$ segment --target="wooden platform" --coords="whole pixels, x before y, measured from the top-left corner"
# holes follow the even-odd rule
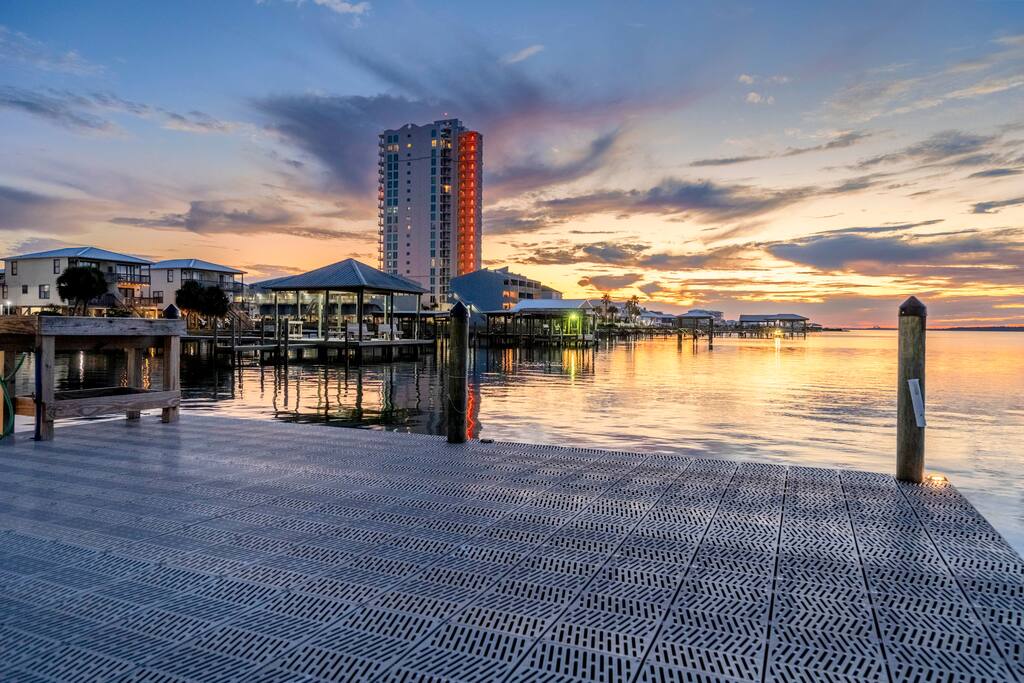
[[[159,424],[155,418],[61,427],[55,442],[21,442],[0,456],[0,681],[697,681],[901,681],[982,683],[1024,680],[1024,562],[950,484],[897,485],[890,476],[837,470],[510,444],[447,445],[441,438],[187,414],[179,423]]]

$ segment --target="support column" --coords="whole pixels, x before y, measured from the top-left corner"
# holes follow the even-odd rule
[[[163,389],[169,391],[180,390],[180,336],[166,336],[163,341],[163,366],[162,377]],[[179,416],[179,406],[162,408],[162,422],[168,423],[177,421]]]
[[[35,440],[42,441],[52,440],[54,435],[55,399],[54,357],[55,353],[55,341],[53,336],[42,336],[37,336],[35,352],[35,405],[36,409]]]
[[[142,383],[143,349],[131,347],[126,349],[126,361],[127,369],[126,374],[127,386],[131,388],[142,389]],[[141,412],[137,410],[126,410],[126,418],[129,420],[138,420],[141,416]]]
[[[363,325],[364,303],[364,291],[360,289],[357,293],[357,316],[358,334],[357,338],[359,342],[363,342]]]
[[[13,406],[15,402],[17,394],[17,389],[15,373],[18,353],[14,349],[9,349],[5,351],[0,351],[0,365],[2,368],[3,375],[6,380],[6,390]],[[6,445],[13,445],[15,441],[13,429],[13,421],[14,415],[7,415],[7,407],[0,396],[0,428],[6,428],[8,420],[12,420],[12,428],[11,433],[4,437],[0,443]]]

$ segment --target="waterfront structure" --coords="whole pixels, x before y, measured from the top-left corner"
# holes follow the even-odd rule
[[[459,119],[443,119],[424,125],[408,124],[397,129],[386,130],[379,134],[378,258],[381,271],[411,280],[428,291],[427,305],[432,308],[448,307],[450,279],[478,270],[481,263],[482,215],[482,163],[483,139],[479,132],[467,129]]]
[[[397,275],[387,273],[351,258],[304,273],[276,279],[259,285],[273,294],[275,329],[279,329],[282,316],[298,324],[298,337],[307,338],[306,328],[310,327],[308,337],[318,340],[339,339],[362,341],[376,338],[394,340],[401,336],[396,311],[396,297],[411,299],[412,306],[402,306],[403,310],[412,308],[414,312],[409,316],[412,330],[404,330],[417,339],[421,296],[429,292],[416,282]],[[282,310],[281,305],[289,305],[290,309]]]
[[[500,344],[544,344],[573,345],[592,344],[595,339],[594,333],[600,313],[598,304],[589,299],[533,299],[520,301],[510,308],[485,311],[486,323],[485,336],[492,342]]]
[[[776,313],[774,314],[741,314],[737,323],[738,329],[742,335],[765,336],[770,336],[778,334],[788,334],[793,335],[797,334],[799,328],[800,333],[806,335],[809,319],[798,314],[788,313]]]
[[[556,300],[563,298],[561,292],[525,276],[510,272],[507,266],[495,270],[484,268],[452,279],[450,283],[450,301],[453,303],[462,301],[470,311],[472,325],[480,325],[483,321],[483,311],[507,310],[512,308],[521,301],[537,300],[541,299]]]
[[[240,303],[243,298],[245,271],[231,267],[193,258],[188,259],[174,259],[157,262],[150,266],[152,283],[151,288],[151,297],[158,303],[174,303],[174,293],[187,281],[195,281],[205,287],[216,286],[223,290],[232,303]]]
[[[720,324],[724,322],[724,313],[721,311],[706,309],[690,309],[685,315],[689,315],[698,316],[704,318],[709,318]]]
[[[657,311],[653,311],[646,309],[642,309],[637,319],[638,324],[645,327],[670,328],[674,327],[676,322],[676,316]]]
[[[102,271],[108,284],[108,292],[89,304],[93,313],[115,308],[128,310],[139,315],[156,315],[156,305],[151,297],[143,294],[151,285],[151,261],[138,257],[89,246],[61,248],[5,257],[5,283],[7,290],[5,301],[10,300],[10,307],[15,312],[25,314],[37,313],[45,309],[67,310],[67,303],[60,299],[57,289],[57,280],[67,268],[75,266],[95,267]]]

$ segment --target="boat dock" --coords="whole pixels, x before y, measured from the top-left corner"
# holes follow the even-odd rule
[[[715,681],[956,681],[982,683],[1024,680],[1024,561],[954,488],[943,480],[900,484],[889,475],[688,457],[472,441],[452,446],[438,437],[186,414],[167,425],[152,416],[58,427],[54,442],[21,441],[0,450],[0,620],[0,681]]]

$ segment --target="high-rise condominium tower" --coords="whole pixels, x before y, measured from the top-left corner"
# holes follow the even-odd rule
[[[421,126],[408,124],[398,129],[383,131],[379,137],[379,261],[382,270],[409,278],[430,290],[429,303],[444,307],[448,304],[449,279],[481,269],[482,172],[482,137],[479,132],[467,130],[458,119],[445,119]]]

